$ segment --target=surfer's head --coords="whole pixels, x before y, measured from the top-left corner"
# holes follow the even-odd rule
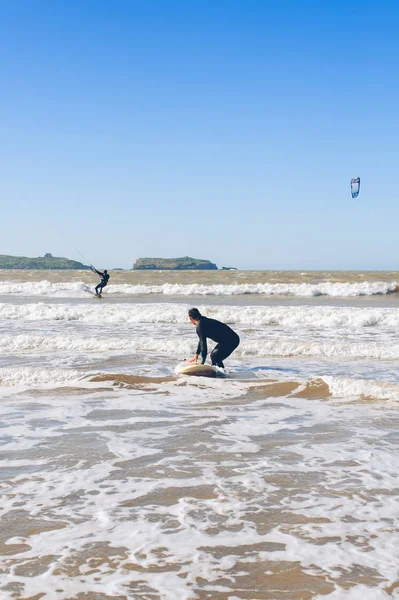
[[[191,322],[196,325],[198,321],[201,317],[201,314],[197,308],[190,308],[188,312],[188,315]]]
[[[107,270],[105,268],[104,273],[105,274],[107,274]]]

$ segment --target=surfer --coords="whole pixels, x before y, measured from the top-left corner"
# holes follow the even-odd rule
[[[195,357],[188,362],[197,363],[199,356],[201,356],[201,363],[204,364],[207,356],[207,337],[218,343],[210,354],[212,365],[224,368],[223,360],[229,356],[238,346],[240,342],[239,336],[227,325],[217,320],[208,318],[202,315],[197,308],[191,308],[188,312],[189,319],[196,327],[196,331],[199,338],[199,341]]]
[[[101,296],[103,288],[107,286],[110,276],[107,271],[108,270],[104,270],[104,273],[99,271],[93,267],[92,270],[96,273],[101,277],[101,281],[100,282],[95,288],[96,292],[96,296]]]

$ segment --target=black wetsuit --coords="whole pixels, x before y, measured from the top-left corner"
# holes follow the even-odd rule
[[[97,295],[101,295],[103,289],[108,283],[110,276],[108,273],[104,273],[100,272],[95,269],[95,272],[102,278],[100,282],[96,287],[95,289]]]
[[[207,337],[218,343],[210,354],[212,364],[224,368],[223,360],[231,354],[238,346],[240,342],[239,336],[227,325],[217,320],[201,316],[196,327],[196,331],[198,335],[199,339],[196,355],[200,355],[204,364],[207,354]]]

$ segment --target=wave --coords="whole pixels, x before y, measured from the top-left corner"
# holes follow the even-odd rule
[[[276,326],[304,329],[302,328],[336,329],[387,328],[395,330],[399,328],[399,308],[323,307],[319,306],[200,306],[201,311],[208,316],[239,327],[253,327]],[[23,321],[56,321],[110,324],[189,324],[187,317],[188,305],[177,304],[144,304],[140,305],[130,304],[56,304],[41,302],[21,304],[0,303],[0,319]]]
[[[178,284],[164,284],[160,286],[149,286],[141,285],[137,286],[121,285],[112,286],[111,293],[139,294],[157,294],[191,296],[204,296],[208,295],[221,296],[250,295],[281,296],[292,296],[307,297],[318,296],[349,297],[379,295],[384,295],[397,292],[397,286],[396,282],[389,283],[383,282],[339,283],[324,282],[319,284],[285,284],[279,283],[233,284],[226,285],[222,284],[213,285],[197,284],[186,285]]]
[[[397,282],[332,283],[327,281],[316,284],[272,283],[240,284],[217,284],[213,285],[199,284],[179,284],[147,285],[143,284],[133,285],[126,284],[114,285],[109,285],[103,294],[112,294],[133,296],[146,295],[187,296],[230,296],[249,295],[309,297],[316,296],[347,297],[384,295],[398,292]],[[0,283],[0,295],[37,296],[87,298],[87,294],[83,289],[86,284],[82,282],[62,283],[54,283],[44,280],[39,282],[31,282],[17,283],[13,281],[4,281]]]
[[[327,383],[331,395],[335,398],[341,398],[346,400],[353,398],[368,398],[373,399],[399,401],[399,383],[385,382],[361,379],[354,379],[345,377],[324,376],[320,378]]]
[[[97,352],[105,356],[113,352],[121,352],[155,354],[162,356],[175,356],[177,360],[186,358],[194,353],[197,339],[193,336],[160,338],[148,335],[127,337],[97,337],[50,334],[32,334],[6,335],[0,336],[0,350],[5,353],[24,352],[30,351],[46,353],[51,353],[59,351],[72,352]],[[281,337],[277,339],[242,339],[240,346],[234,353],[234,357],[314,357],[348,359],[364,359],[399,360],[399,344],[385,344],[374,342],[360,341],[356,343],[348,342],[337,342],[333,340],[322,342]]]
[[[47,384],[56,385],[75,382],[83,379],[87,376],[80,371],[70,369],[50,368],[24,367],[17,367],[15,368],[0,368],[0,381],[1,385],[10,386],[45,385]]]
[[[85,293],[83,287],[85,284],[83,282],[63,283],[52,283],[46,280],[44,280],[37,282],[28,282],[20,283],[12,281],[6,281],[0,282],[0,295],[33,296],[64,297],[88,297],[87,293]]]
[[[371,342],[361,342],[357,343],[328,341],[322,342],[309,341],[305,340],[279,339],[278,340],[258,341],[247,342],[241,346],[241,356],[266,357],[302,357],[325,358],[348,359],[364,359],[395,360],[399,359],[399,344],[394,344],[390,345]]]

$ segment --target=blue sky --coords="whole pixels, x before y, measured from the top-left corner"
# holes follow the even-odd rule
[[[100,268],[130,267],[138,256],[192,256],[242,268],[291,269],[397,269],[399,253],[398,151],[399,131],[399,37],[399,2],[388,0],[157,0],[71,0],[6,0],[0,4],[0,150],[1,254],[37,256],[47,252],[81,260],[74,247]],[[362,178],[361,194],[355,201],[350,198],[349,180],[356,175]]]

